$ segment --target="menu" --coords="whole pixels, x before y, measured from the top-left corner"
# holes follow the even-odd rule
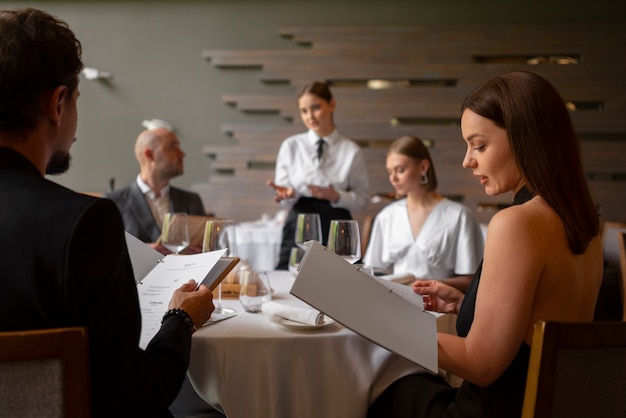
[[[290,293],[304,301],[353,331],[383,347],[434,373],[438,373],[437,328],[437,314],[424,310],[422,296],[416,294],[407,286],[367,274],[357,266],[349,263],[316,241],[307,242],[308,249],[299,266],[299,271]]]
[[[160,328],[163,315],[167,311],[169,302],[174,291],[192,278],[199,284],[203,283],[213,290],[234,266],[238,263],[239,259],[234,257],[224,257],[226,249],[190,255],[168,255],[164,256],[130,234],[126,234],[127,244],[136,279],[142,320],[142,327],[140,341],[140,347],[144,349]]]

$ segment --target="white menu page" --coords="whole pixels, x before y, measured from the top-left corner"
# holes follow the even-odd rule
[[[128,249],[136,279],[142,320],[142,326],[139,346],[144,349],[161,327],[161,321],[174,291],[192,278],[198,283],[203,281],[220,261],[227,250],[220,250],[190,255],[162,255],[128,233],[126,237]],[[229,267],[229,262],[220,268]],[[148,272],[143,277],[144,272]]]

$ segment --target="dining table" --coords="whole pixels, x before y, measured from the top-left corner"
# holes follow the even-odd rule
[[[189,385],[202,400],[229,418],[313,418],[322,417],[365,418],[368,407],[387,386],[403,376],[424,371],[421,367],[357,334],[328,318],[322,326],[292,326],[277,320],[266,312],[246,313],[237,299],[222,299],[222,305],[236,310],[236,315],[200,328],[193,334],[190,365],[187,374]],[[295,278],[289,271],[270,271],[269,276],[273,302],[294,307],[312,307],[288,293]],[[448,328],[450,319],[444,316],[438,320],[438,328]]]

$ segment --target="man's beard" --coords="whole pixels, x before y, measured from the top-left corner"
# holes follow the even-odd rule
[[[71,160],[71,156],[68,152],[60,151],[56,151],[51,157],[46,167],[46,175],[58,175],[64,173],[69,169]]]
[[[171,179],[180,176],[184,173],[184,169],[183,168],[179,168],[173,167],[165,173],[168,178]]]

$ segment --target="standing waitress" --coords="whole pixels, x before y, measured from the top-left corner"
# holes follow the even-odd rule
[[[321,217],[323,244],[327,242],[330,220],[335,219],[351,219],[350,210],[363,210],[368,202],[368,192],[369,184],[364,157],[358,144],[338,133],[333,120],[333,114],[336,103],[328,86],[321,82],[315,82],[304,87],[298,98],[298,103],[301,119],[309,131],[286,138],[281,145],[277,156],[274,182],[267,182],[275,191],[274,200],[284,205],[292,205],[284,225],[280,255],[277,269],[287,269],[290,250],[294,245],[294,238],[298,213],[318,213]]]

